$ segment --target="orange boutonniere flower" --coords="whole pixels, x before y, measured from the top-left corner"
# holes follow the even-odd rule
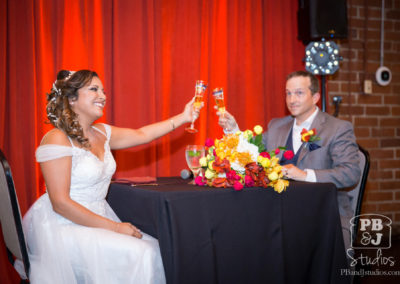
[[[306,143],[305,146],[305,148],[308,144],[310,151],[312,151],[321,147],[321,146],[318,145],[313,142],[315,142],[320,140],[321,139],[318,135],[317,137],[317,132],[315,128],[314,128],[310,130],[303,129],[301,133],[301,141]]]
[[[301,141],[304,142],[312,142],[320,140],[320,137],[316,136],[317,133],[315,128],[311,129],[312,130],[307,130],[303,128],[301,134]]]

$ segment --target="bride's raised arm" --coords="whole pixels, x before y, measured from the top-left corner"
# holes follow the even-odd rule
[[[148,125],[145,126],[138,129],[123,128],[112,126],[112,132],[110,140],[110,149],[122,149],[148,143],[170,132],[184,124],[192,121],[192,119],[197,119],[200,109],[193,109],[194,98],[188,103],[187,103],[182,113],[179,114],[163,121]]]

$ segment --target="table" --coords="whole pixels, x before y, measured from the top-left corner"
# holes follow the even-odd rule
[[[240,193],[233,190],[194,186],[179,178],[157,178],[159,186],[133,186],[115,183],[111,184],[107,200],[120,219],[131,223],[159,240],[164,266],[168,283],[228,283],[349,283],[349,279],[340,275],[340,269],[346,269],[347,265],[338,209],[335,185],[327,183],[319,183],[291,182],[286,192],[278,194],[271,188],[244,188]]]

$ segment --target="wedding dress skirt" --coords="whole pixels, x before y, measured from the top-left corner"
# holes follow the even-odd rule
[[[165,278],[158,241],[145,233],[141,239],[100,228],[85,227],[74,223],[56,213],[53,209],[48,194],[46,193],[37,200],[24,217],[23,222],[28,248],[28,252],[31,265],[30,282],[44,284],[64,283],[68,284],[79,283],[107,284],[114,283],[135,283],[139,284],[150,283],[165,283]],[[66,156],[72,156],[71,183],[70,196],[74,200],[97,214],[118,222],[121,222],[105,200],[111,178],[116,166],[109,147],[109,140],[111,133],[111,128],[105,124],[106,133],[94,128],[106,135],[104,162],[100,160],[91,152],[74,146],[70,147],[55,145],[45,145],[38,148],[36,154],[38,162],[42,162]]]

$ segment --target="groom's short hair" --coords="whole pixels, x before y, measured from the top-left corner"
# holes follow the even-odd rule
[[[308,77],[310,80],[311,84],[309,88],[311,92],[313,95],[318,92],[319,92],[319,82],[317,78],[312,74],[306,71],[299,70],[301,71],[295,71],[291,73],[286,77],[286,81],[287,81],[292,78],[297,77]]]

